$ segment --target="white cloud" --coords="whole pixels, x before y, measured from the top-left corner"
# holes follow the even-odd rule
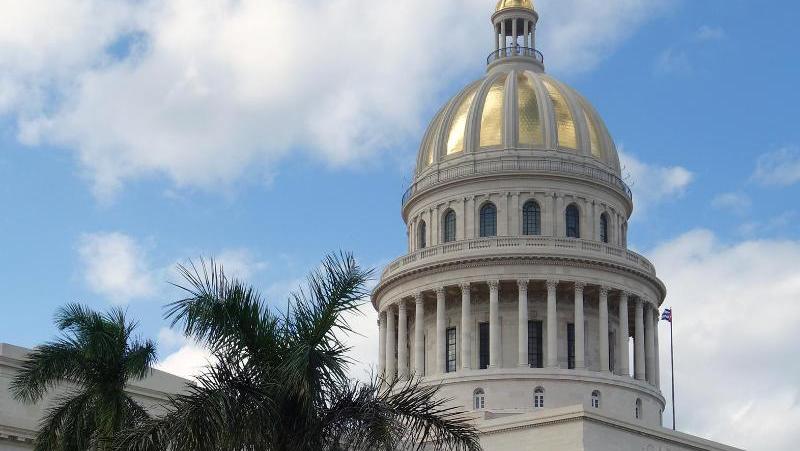
[[[695,33],[695,38],[699,41],[716,41],[724,39],[726,37],[726,33],[724,29],[719,26],[703,25]]]
[[[83,268],[83,277],[91,290],[115,302],[126,302],[130,300],[152,296],[156,290],[152,272],[149,268],[144,250],[133,238],[123,233],[104,233],[86,234],[81,237],[78,248],[78,252]]]
[[[469,0],[462,2],[336,0],[329,2],[288,2],[284,0],[139,1],[107,0],[32,0],[21,4],[12,0],[0,0],[5,26],[0,32],[0,112],[5,111],[19,119],[19,139],[31,145],[51,143],[74,149],[99,198],[108,199],[130,179],[164,175],[178,187],[224,188],[243,176],[269,177],[278,161],[299,149],[331,165],[364,164],[372,154],[390,149],[406,139],[419,137],[421,113],[432,106],[429,102],[467,71],[479,68],[488,51],[487,22],[494,0]],[[568,72],[590,70],[642,24],[674,0],[569,0],[542,4],[539,42],[545,51],[549,70]],[[135,41],[133,55],[123,59],[108,48],[131,39]],[[302,34],[296,32],[300,24],[309,24]]]
[[[763,154],[758,158],[755,171],[752,178],[764,185],[787,186],[800,182],[800,152],[797,148],[791,147],[787,147],[776,151]]]
[[[800,241],[755,240],[726,245],[719,243],[711,231],[695,230],[659,246],[651,255],[669,292],[666,304],[674,310],[678,426],[681,430],[755,451],[787,451],[795,449],[800,433],[796,426],[800,420],[800,388],[797,382],[800,364],[795,358],[800,331],[795,324],[800,308],[796,301],[800,296]],[[669,398],[668,340],[668,327],[662,324],[660,342],[662,346],[662,384]]]
[[[641,215],[650,207],[660,202],[666,201],[672,198],[680,198],[694,179],[694,174],[682,166],[660,166],[644,163],[634,156],[620,149],[619,154],[623,171],[623,175],[632,188],[636,205],[636,211]]]
[[[224,250],[215,256],[215,261],[223,267],[225,274],[229,277],[238,279],[250,283],[254,282],[251,279],[257,274],[267,269],[269,265],[267,263],[256,258],[250,250],[241,248],[229,249]]]
[[[745,213],[752,205],[752,201],[746,194],[731,192],[729,193],[723,193],[715,197],[712,201],[712,206],[717,209],[724,210],[728,210],[738,214]]]
[[[157,369],[189,379],[192,379],[200,375],[208,364],[213,361],[211,354],[206,348],[186,338],[172,329],[162,328],[159,334],[159,346],[169,349],[176,349],[164,358],[160,360],[156,367]]]
[[[661,74],[688,74],[694,69],[685,50],[673,48],[667,48],[658,55],[655,64],[655,72]]]

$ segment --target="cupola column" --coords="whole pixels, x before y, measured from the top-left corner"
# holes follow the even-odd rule
[[[415,323],[414,328],[415,337],[414,349],[415,355],[415,374],[418,378],[424,376],[424,299],[422,293],[418,293],[415,297]]]
[[[379,377],[386,377],[386,344],[387,322],[387,316],[385,312],[381,312],[379,315],[379,355],[378,359],[379,365]]]
[[[386,312],[387,318],[386,322],[387,326],[386,351],[386,379],[391,380],[396,377],[396,330],[394,306],[388,307]]]
[[[446,374],[446,313],[445,292],[445,288],[441,287],[436,290],[437,303],[436,318],[436,363],[437,367],[436,374]]]
[[[517,48],[518,44],[518,21],[515,19],[513,19],[512,24],[512,33],[513,37],[512,50],[513,54],[517,54],[518,52]]]
[[[556,368],[558,365],[557,342],[557,290],[558,280],[547,280],[547,289],[547,368]]]
[[[575,369],[583,369],[585,366],[585,352],[584,345],[585,341],[584,324],[584,294],[585,284],[580,282],[575,282],[574,311],[575,343]]]
[[[629,344],[630,336],[628,310],[628,294],[625,292],[621,292],[619,299],[619,320],[620,324],[619,337],[619,374],[630,378],[629,359]]]
[[[488,282],[490,295],[490,322],[489,326],[490,330],[490,368],[497,368],[501,366],[500,326],[499,303],[499,281],[493,280]]]
[[[645,352],[644,333],[644,308],[642,299],[636,297],[635,302],[635,312],[634,361],[635,367],[634,371],[635,379],[642,381],[646,379]]]
[[[464,283],[460,285],[461,290],[462,300],[461,310],[462,308],[461,325],[461,357],[462,369],[466,370],[470,369],[471,363],[471,325],[472,321],[471,310],[471,287],[470,283]]]
[[[530,22],[526,19],[524,22],[524,35],[525,33],[524,45],[527,49],[531,47],[530,42],[530,31],[529,26]]]
[[[407,306],[405,300],[400,300],[398,308],[398,377],[402,379],[407,379],[409,375],[408,361],[408,348],[407,339],[408,341],[407,328],[408,321],[407,314]]]
[[[601,287],[599,297],[599,333],[600,355],[600,372],[610,372],[609,359],[609,331],[608,308],[608,289],[604,287]]]
[[[529,280],[518,280],[518,363],[520,367],[529,367],[529,361],[528,356],[529,352],[528,345],[528,288]]]

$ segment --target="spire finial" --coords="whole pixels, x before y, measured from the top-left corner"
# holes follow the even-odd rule
[[[513,8],[524,8],[534,10],[533,0],[498,0],[496,8],[496,12],[506,9]]]

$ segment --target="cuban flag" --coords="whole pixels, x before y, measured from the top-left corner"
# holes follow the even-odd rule
[[[665,320],[671,323],[672,323],[672,310],[670,309],[665,309],[661,317],[661,320]]]

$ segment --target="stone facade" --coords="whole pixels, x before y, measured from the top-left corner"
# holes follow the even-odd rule
[[[38,430],[38,424],[45,410],[55,398],[70,388],[66,385],[50,393],[39,403],[32,405],[21,404],[12,398],[9,388],[10,384],[30,350],[0,342],[0,451],[33,450],[33,442]],[[155,415],[163,410],[161,406],[167,401],[169,395],[182,392],[190,381],[155,369],[149,378],[129,385],[126,390],[144,407]]]

